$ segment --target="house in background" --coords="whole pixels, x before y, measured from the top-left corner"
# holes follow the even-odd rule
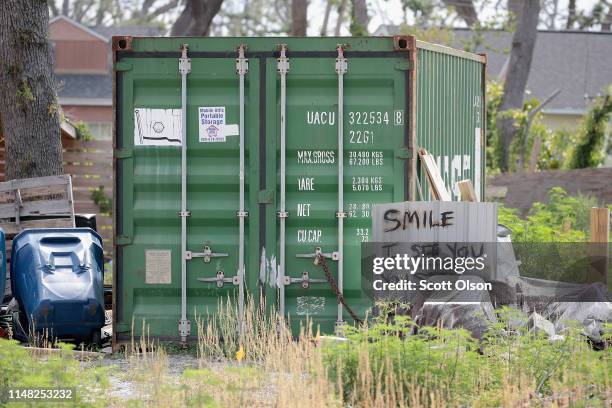
[[[612,32],[562,31],[539,31],[528,81],[527,88],[531,96],[543,101],[559,88],[560,93],[548,104],[543,109],[543,121],[550,129],[560,129],[575,130],[592,101],[612,84]],[[509,55],[513,33],[502,31],[472,31],[468,29],[453,29],[448,46],[463,49],[469,44],[479,43],[474,52],[486,53],[488,57],[487,72],[489,80],[503,77]],[[381,25],[374,35],[394,35],[400,33],[402,27],[391,25]]]
[[[64,113],[72,122],[85,122],[95,139],[111,139],[113,118],[112,111],[112,66],[110,42],[113,35],[152,36],[160,36],[158,28],[146,26],[98,27],[87,27],[65,16],[58,16],[49,21],[49,35],[54,48],[55,72],[58,83],[58,97]]]

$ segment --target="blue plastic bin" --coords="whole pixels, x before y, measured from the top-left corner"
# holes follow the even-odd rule
[[[11,285],[13,293],[27,319],[30,330],[34,328],[38,333],[47,333],[52,338],[99,339],[100,330],[104,324],[103,269],[103,250],[101,237],[90,228],[46,228],[25,230],[15,237],[12,248],[11,271]]]

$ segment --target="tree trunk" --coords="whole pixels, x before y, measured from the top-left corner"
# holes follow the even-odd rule
[[[56,83],[53,71],[53,52],[47,36],[49,19],[47,2],[39,0],[6,0],[0,10],[0,113],[5,141],[5,180],[63,174],[62,149],[60,134],[60,120],[55,88]]]
[[[352,0],[352,15],[350,31],[352,36],[368,36],[368,26],[370,19],[368,12],[367,5],[365,0]]]
[[[340,0],[340,4],[339,2],[337,13],[338,11],[338,16],[335,27],[334,34],[337,38],[340,34],[342,25],[343,22],[346,5],[347,0]]]
[[[474,25],[479,22],[474,4],[472,0],[444,0],[444,4],[448,7],[453,7],[460,18],[466,23],[468,27],[472,27]]]
[[[514,124],[514,120],[509,116],[510,110],[522,108],[524,94],[529,74],[537,36],[537,28],[540,5],[539,0],[525,0],[521,9],[516,30],[513,37],[507,74],[504,83],[504,90],[497,120],[497,127],[502,147],[502,154],[500,166],[502,171],[508,171],[509,165],[510,146],[517,130]]]
[[[185,7],[173,25],[171,32],[171,36],[207,36],[210,31],[210,27],[213,19],[220,10],[223,0],[187,0]]]
[[[333,0],[327,0],[326,5],[325,14],[324,12],[324,17],[321,29],[320,34],[323,37],[327,36],[328,27],[330,14],[331,14],[332,4],[333,4]]]
[[[291,0],[291,12],[292,18],[291,35],[301,37],[306,36],[307,26],[307,14],[308,0]]]
[[[69,14],[69,6],[70,8],[69,0],[63,0],[62,5],[62,13],[64,16],[68,16]]]
[[[511,14],[510,21],[511,22],[516,22],[519,18],[523,4],[523,0],[508,0],[507,3],[507,8],[510,14]]]
[[[568,15],[566,25],[566,29],[572,29],[577,17],[576,16],[576,11],[577,13],[576,6],[576,0],[569,0],[568,9]]]

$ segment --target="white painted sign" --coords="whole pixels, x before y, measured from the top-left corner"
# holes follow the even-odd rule
[[[181,109],[164,109],[144,108],[140,107],[134,109],[134,146],[182,146],[182,130]]]
[[[424,201],[422,202],[405,202],[385,204],[375,204],[372,213],[373,241],[378,242],[497,242],[497,203],[483,202],[460,202]]]
[[[237,124],[226,124],[226,112],[224,106],[219,106],[217,107],[199,107],[199,141],[204,143],[215,142],[226,142],[226,136],[234,136],[239,134],[239,129]]]

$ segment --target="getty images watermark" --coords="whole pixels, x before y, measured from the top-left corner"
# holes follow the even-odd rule
[[[430,299],[437,301],[470,302],[481,302],[490,299],[500,304],[517,304],[545,299],[558,302],[590,302],[605,301],[611,292],[612,284],[611,248],[608,244],[535,242],[517,243],[501,242],[374,242],[362,243],[361,254],[361,294],[373,300],[387,300],[409,302]]]
[[[386,273],[392,273],[400,276],[405,275],[411,275],[434,272],[453,272],[458,275],[462,275],[467,272],[485,272],[487,254],[475,257],[453,257],[427,256],[422,254],[418,256],[411,256],[405,253],[386,257],[373,257],[372,270],[374,275],[380,277],[372,281],[372,288],[376,291],[404,291],[427,290],[493,290],[490,282],[475,282],[468,279],[453,279],[437,281],[430,281],[426,279],[413,280],[407,279],[401,279],[390,281],[383,279],[382,275]]]

